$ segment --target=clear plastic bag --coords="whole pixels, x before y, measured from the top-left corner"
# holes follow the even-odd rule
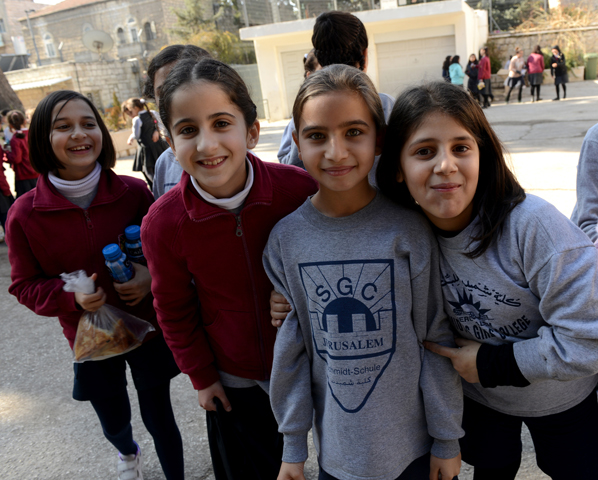
[[[84,311],[79,322],[73,349],[75,363],[81,363],[87,361],[97,361],[126,353],[138,347],[142,342],[148,332],[155,330],[153,326],[148,322],[131,315],[115,307],[105,304],[94,312]],[[65,282],[64,291],[91,294],[96,291],[94,281],[82,270],[67,274],[61,274],[61,279]]]

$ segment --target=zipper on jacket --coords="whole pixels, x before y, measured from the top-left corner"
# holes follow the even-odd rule
[[[88,210],[84,210],[84,214],[87,224],[88,229],[93,229],[93,225],[91,219],[89,215]]]
[[[236,216],[236,220],[237,224],[236,229],[236,235],[237,237],[241,237],[243,234],[240,215],[241,214],[237,215]]]

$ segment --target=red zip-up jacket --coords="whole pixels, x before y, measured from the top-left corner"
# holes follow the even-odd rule
[[[308,197],[317,191],[317,184],[307,173],[297,167],[263,162],[253,155],[247,154],[254,170],[254,183],[239,215],[207,203],[197,193],[185,171],[179,184],[162,197],[151,208],[142,225],[141,234],[144,251],[152,277],[152,290],[156,312],[166,340],[180,369],[190,377],[195,389],[204,389],[219,380],[218,370],[248,379],[265,380],[270,378],[276,329],[271,324],[269,301],[272,285],[263,268],[262,255],[271,230],[278,221],[298,208]]]
[[[107,296],[107,303],[150,322],[159,331],[150,293],[135,307],[129,307],[119,298],[104,262],[102,248],[111,243],[117,243],[119,235],[130,225],[140,225],[154,198],[143,181],[130,177],[118,176],[110,170],[103,170],[99,181],[97,194],[90,206],[84,210],[60,195],[45,175],[39,178],[36,189],[30,191],[18,198],[8,212],[6,241],[8,245],[12,284],[8,291],[17,297],[18,301],[39,315],[59,318],[64,334],[72,348],[82,310],[77,308],[73,294],[63,291],[64,283],[58,275],[82,269],[89,275],[97,273],[96,287],[102,287]]]
[[[491,66],[489,57],[485,56],[479,60],[478,65],[478,80],[483,80],[492,78],[491,77]]]
[[[12,167],[15,173],[15,180],[27,180],[34,179],[39,177],[39,173],[35,171],[31,165],[29,158],[28,135],[28,130],[23,130],[25,137],[23,138],[17,138],[16,134],[13,134],[10,143],[11,151],[6,153],[6,155],[8,162]]]

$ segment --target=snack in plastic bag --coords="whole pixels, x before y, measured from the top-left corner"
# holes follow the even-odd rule
[[[74,346],[74,362],[79,363],[86,361],[95,361],[126,353],[132,350],[140,345],[148,332],[156,330],[149,322],[138,318],[108,304],[104,304],[101,308],[94,312],[84,311],[78,325]],[[95,286],[94,281],[81,270],[68,274],[64,273],[60,276],[65,283],[63,290],[70,292],[79,292],[90,294],[95,292]]]

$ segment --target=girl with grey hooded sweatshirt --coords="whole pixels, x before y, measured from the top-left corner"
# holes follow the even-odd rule
[[[462,90],[442,82],[410,88],[397,99],[390,119],[377,177],[381,191],[401,205],[424,214],[434,226],[440,246],[441,283],[445,309],[458,336],[456,349],[428,342],[425,347],[450,359],[462,378],[465,396],[463,425],[466,435],[461,441],[463,460],[475,467],[475,480],[514,479],[521,461],[521,427],[524,422],[531,432],[539,468],[555,480],[596,478],[595,454],[598,449],[598,409],[595,390],[598,379],[598,253],[585,234],[545,200],[526,194],[506,165],[500,142],[476,102]]]

